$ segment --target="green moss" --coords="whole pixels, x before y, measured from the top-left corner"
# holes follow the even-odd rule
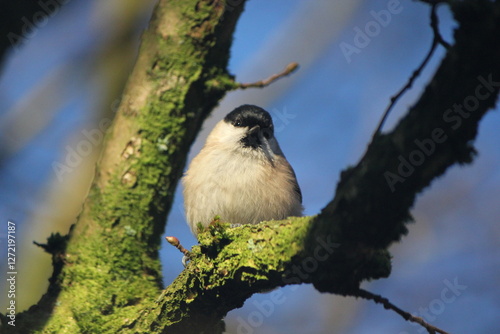
[[[133,150],[125,157],[113,157],[112,169],[101,171],[107,175],[103,189],[98,177],[91,188],[84,209],[68,244],[64,267],[58,279],[62,286],[51,316],[41,333],[115,333],[157,297],[161,288],[161,273],[158,252],[166,214],[171,204],[176,184],[182,170],[187,150],[208,111],[214,106],[229,86],[225,67],[228,59],[228,45],[219,46],[215,32],[223,6],[214,8],[212,2],[198,1],[159,3],[149,29],[144,35],[138,63],[142,65],[152,90],[140,110],[127,110],[127,106],[121,106],[118,112],[129,111],[110,130],[125,129],[135,140]],[[105,145],[116,145],[114,136],[106,135]],[[168,312],[174,314],[180,310],[168,306]],[[146,316],[152,319],[157,315],[152,313]],[[193,290],[197,283],[193,281],[190,285]],[[177,299],[174,304],[185,302]]]

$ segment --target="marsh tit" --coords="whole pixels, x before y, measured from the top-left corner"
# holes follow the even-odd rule
[[[270,114],[262,108],[252,105],[242,105],[226,115],[224,119],[218,122],[209,135],[204,146],[199,153],[192,161],[183,179],[186,216],[188,224],[193,234],[197,235],[198,231],[197,224],[201,223],[206,228],[217,214],[222,221],[234,224],[256,224],[262,221],[284,219],[290,216],[301,216],[303,211],[301,192],[294,171],[282,152],[274,135],[274,127]]]

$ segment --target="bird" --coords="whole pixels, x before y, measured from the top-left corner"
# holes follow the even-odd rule
[[[281,220],[291,216],[303,216],[302,195],[294,170],[285,157],[274,135],[274,127],[271,115],[264,109],[254,105],[244,104],[234,109],[215,125],[201,150],[192,160],[182,180],[186,220],[193,234],[197,237],[199,224],[206,228],[217,215],[221,221],[230,223],[235,226],[243,224],[256,224],[262,221]]]

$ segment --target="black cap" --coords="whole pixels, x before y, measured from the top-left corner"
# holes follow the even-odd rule
[[[269,113],[264,109],[254,105],[249,105],[245,104],[240,106],[236,108],[228,114],[226,116],[224,119],[225,122],[230,123],[234,126],[239,127],[247,127],[251,128],[258,125],[262,128],[273,129],[273,124],[272,119]]]

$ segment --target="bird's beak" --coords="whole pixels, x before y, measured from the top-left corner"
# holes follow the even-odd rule
[[[247,136],[252,146],[257,147],[261,146],[262,144],[260,132],[261,129],[259,125],[256,125],[248,130]]]
[[[248,130],[248,134],[250,138],[254,140],[263,151],[270,163],[274,166],[274,153],[271,148],[268,140],[264,135],[262,130],[259,125],[257,125]]]
[[[258,125],[255,126],[250,129],[249,128],[248,134],[252,136],[253,135],[259,135],[257,134],[260,130],[260,126]]]

